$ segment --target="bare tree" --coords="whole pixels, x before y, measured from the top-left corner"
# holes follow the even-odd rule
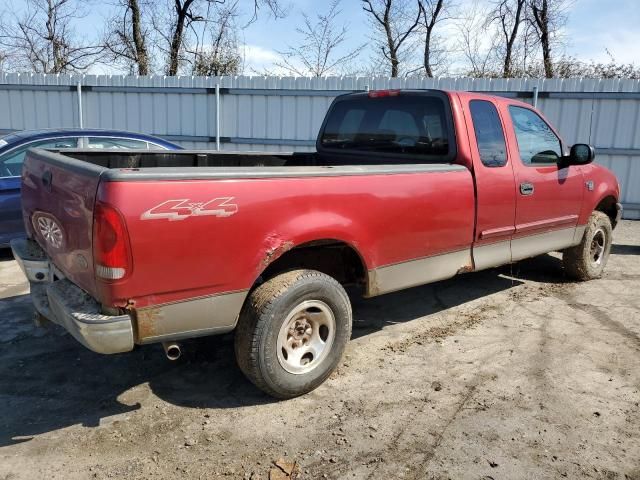
[[[362,8],[369,14],[375,28],[381,35],[383,39],[377,42],[384,57],[390,64],[392,77],[398,77],[400,70],[400,52],[404,44],[419,25],[423,7],[421,2],[417,0],[415,16],[409,10],[410,1],[402,0],[363,0]]]
[[[335,72],[357,58],[361,51],[365,48],[365,44],[344,51],[340,51],[346,39],[348,28],[348,24],[336,25],[337,19],[342,12],[338,9],[341,0],[334,0],[330,5],[327,14],[317,13],[317,19],[314,23],[307,14],[303,13],[304,26],[296,28],[296,31],[301,38],[299,44],[295,46],[289,46],[288,50],[279,53],[282,58],[276,65],[292,74],[301,76],[310,75],[316,77],[324,76]]]
[[[552,51],[554,44],[561,43],[560,31],[567,21],[567,10],[572,2],[569,0],[529,0],[530,9],[533,23],[542,51],[545,76],[551,79],[554,75],[554,66],[552,58]]]
[[[6,51],[0,50],[0,73],[4,71],[5,71],[6,67],[5,68],[6,61],[7,63],[8,55]]]
[[[198,47],[192,49],[193,37],[197,37],[196,44],[204,45],[204,38],[199,38],[195,25],[202,24],[207,31],[206,26],[212,22],[221,22],[212,16],[220,11],[218,7],[225,4],[225,0],[165,0],[165,8],[160,8],[153,18],[153,24],[159,38],[158,49],[167,55],[166,71],[167,75],[177,75],[181,65],[186,63],[185,54],[189,52],[193,53]],[[260,9],[265,6],[276,19],[285,15],[279,0],[252,0],[251,4],[253,8],[253,18],[250,23],[256,18]]]
[[[0,21],[0,45],[13,53],[10,58],[13,69],[28,70],[38,73],[63,73],[84,71],[96,62],[103,51],[102,47],[90,44],[84,39],[76,36],[72,23],[83,16],[82,3],[75,0],[26,0],[26,10],[22,16],[14,15],[3,15]]]
[[[447,6],[445,0],[418,0],[421,5],[422,21],[421,21],[425,37],[424,42],[423,65],[426,77],[433,77],[433,67],[436,60],[434,53],[434,31],[437,23],[443,21],[446,17]]]
[[[502,75],[507,78],[513,76],[512,70],[514,53],[516,42],[521,24],[525,21],[526,7],[526,0],[498,0],[491,14],[490,23],[497,23],[503,42],[501,49],[503,56],[503,62]]]
[[[194,56],[192,71],[195,75],[215,76],[234,75],[239,74],[242,64],[242,60],[237,39],[235,20],[237,16],[237,2],[226,6],[220,7],[214,16],[215,20],[209,23],[209,34],[210,40],[198,40],[195,51],[191,52]]]
[[[119,12],[108,21],[104,44],[107,52],[107,58],[117,63],[123,63],[127,66],[130,73],[136,72],[140,75],[147,75],[151,72],[149,53],[146,39],[149,34],[149,29],[145,27],[141,11],[141,2],[137,0],[119,0],[117,5]]]
[[[487,20],[489,13],[486,8],[476,1],[469,6],[463,13],[456,24],[457,36],[456,48],[461,54],[466,65],[461,74],[473,77],[491,77],[497,75],[498,62],[495,51],[499,41],[495,32],[487,29]]]
[[[258,17],[259,11],[261,7],[265,7],[275,19],[287,17],[287,13],[281,3],[281,0],[253,0],[253,14],[251,18],[247,24],[248,25],[256,21]]]
[[[549,33],[549,9],[548,0],[541,0],[541,2],[532,2],[531,7],[535,26],[539,36],[540,42],[542,47],[544,68],[546,78],[553,78],[553,66],[551,56],[551,51]]]
[[[174,0],[174,21],[172,25],[170,36],[170,42],[169,55],[166,73],[171,76],[177,75],[180,62],[180,57],[184,47],[184,34],[186,29],[190,27],[193,22],[202,21],[206,19],[194,11],[193,7],[200,3],[196,0]],[[222,2],[225,0],[211,0],[215,2]]]

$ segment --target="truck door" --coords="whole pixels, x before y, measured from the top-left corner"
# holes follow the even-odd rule
[[[506,145],[502,119],[495,104],[488,100],[471,99],[465,106],[467,122],[472,124],[468,127],[476,186],[477,204],[477,215],[473,254],[475,271],[502,265],[511,261],[510,241],[515,229],[515,185],[513,163]]]
[[[513,157],[518,159],[514,164],[517,190],[515,231],[512,243],[512,260],[516,260],[568,247],[573,244],[582,201],[584,185],[580,166],[560,166],[558,162],[563,152],[561,141],[554,131],[538,113],[528,107],[517,105],[508,105],[507,109],[512,125],[510,145]]]

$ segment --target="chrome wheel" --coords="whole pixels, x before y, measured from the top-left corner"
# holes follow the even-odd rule
[[[61,230],[57,223],[50,218],[44,216],[40,216],[37,220],[38,228],[40,233],[45,240],[55,248],[61,248],[63,241],[63,235]]]
[[[294,308],[284,321],[278,335],[277,344],[277,355],[280,365],[288,372],[294,374],[306,374],[318,366],[331,350],[335,336],[336,324],[335,316],[329,306],[322,301],[310,300],[301,303]]]
[[[600,265],[603,259],[606,246],[606,235],[603,229],[597,229],[591,241],[590,250],[590,257],[592,262],[596,265]]]

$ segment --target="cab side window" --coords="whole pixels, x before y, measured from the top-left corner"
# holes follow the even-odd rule
[[[68,148],[73,148],[77,147],[78,137],[69,137],[67,138],[56,139],[50,140],[38,141],[27,144],[20,147],[15,150],[11,150],[4,155],[0,157],[0,177],[13,176],[20,176],[21,174],[23,161],[28,149],[33,148],[53,149]]]
[[[538,164],[556,164],[562,155],[562,150],[561,143],[559,139],[543,119],[535,112],[529,109],[511,105],[509,110],[518,145],[521,160],[524,165],[529,166],[535,166]]]
[[[503,129],[496,107],[491,102],[483,100],[472,100],[469,104],[479,153],[481,162],[488,167],[500,167],[506,165],[507,159],[506,146]]]

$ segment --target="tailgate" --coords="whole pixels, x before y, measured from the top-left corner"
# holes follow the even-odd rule
[[[38,149],[28,151],[24,163],[22,177],[22,205],[25,224],[29,236],[37,241],[47,253],[57,268],[70,280],[96,297],[92,247],[93,212],[100,177],[105,168],[81,161],[56,153]]]

